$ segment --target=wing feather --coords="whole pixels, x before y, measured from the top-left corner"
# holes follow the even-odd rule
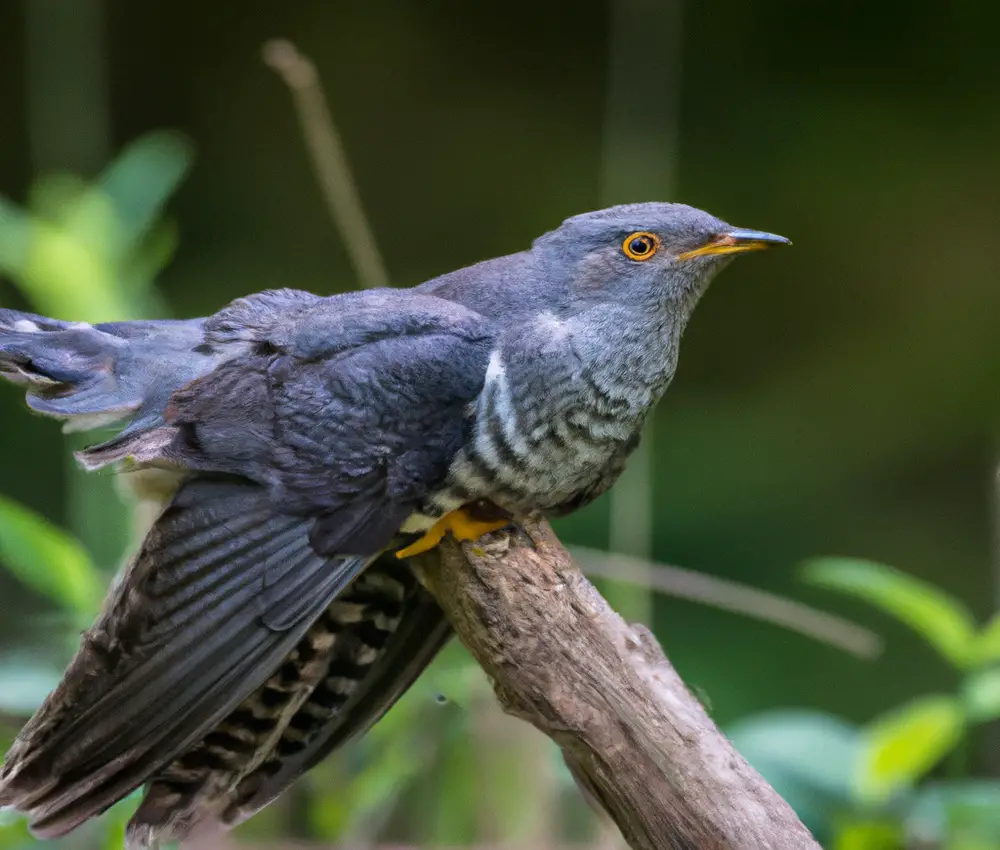
[[[310,625],[364,566],[363,558],[340,559],[317,555],[309,543],[310,519],[275,513],[263,488],[237,479],[194,480],[184,486],[149,534],[143,548],[117,587],[107,611],[88,633],[62,681],[15,742],[0,774],[0,802],[28,813],[39,835],[59,835],[116,801],[151,776],[221,720],[278,667]],[[262,590],[265,574],[280,559],[281,569],[271,575],[265,604]],[[282,613],[278,620],[266,618],[272,608]]]
[[[428,295],[371,291],[326,300],[274,292],[244,299],[199,326],[208,347],[231,346],[223,360],[175,392],[152,426],[139,421],[109,443],[81,456],[92,467],[133,457],[142,465],[172,465],[191,475],[159,518],[58,686],[23,730],[0,770],[0,803],[28,813],[38,835],[61,835],[124,796],[204,739],[280,668],[312,626],[390,540],[403,522],[443,482],[451,461],[467,436],[469,406],[481,389],[495,332],[491,323],[474,312]],[[297,774],[376,720],[420,673],[450,633],[438,608],[422,589],[408,601],[405,617],[371,668],[372,675],[291,766],[288,780],[269,781],[264,796],[277,794]]]

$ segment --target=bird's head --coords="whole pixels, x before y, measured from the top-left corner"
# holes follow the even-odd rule
[[[713,277],[738,254],[791,243],[786,238],[765,232],[736,228],[703,211],[682,204],[664,203],[644,203],[613,207],[575,216],[536,240],[531,251],[563,272],[568,308],[605,301],[672,308],[686,318]]]

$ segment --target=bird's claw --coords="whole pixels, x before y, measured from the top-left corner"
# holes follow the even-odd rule
[[[455,539],[461,541],[475,541],[486,533],[503,529],[511,524],[509,519],[482,520],[476,518],[464,508],[460,508],[442,517],[415,542],[395,553],[397,558],[402,559],[425,553],[440,544],[446,534],[450,532]]]

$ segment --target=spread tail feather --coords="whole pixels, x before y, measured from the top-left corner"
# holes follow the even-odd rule
[[[374,725],[412,685],[451,637],[452,629],[435,599],[412,576],[407,579],[401,574],[409,570],[390,554],[379,559],[352,587],[345,598],[365,599],[369,604],[382,605],[391,626],[382,622],[385,632],[378,628],[378,620],[364,621],[355,626],[353,639],[365,648],[371,645],[375,658],[370,665],[357,668],[361,674],[343,705],[330,698],[331,688],[344,686],[345,666],[332,659],[328,671],[330,682],[317,688],[307,704],[300,708],[296,719],[267,760],[241,780],[234,789],[229,805],[222,814],[222,821],[230,827],[239,824],[267,805],[287,789],[294,780]],[[378,586],[391,578],[409,585],[396,613],[389,602],[379,602]]]
[[[8,309],[0,309],[0,377],[27,389],[27,405],[40,414],[64,420],[65,431],[84,431],[133,419],[133,428],[156,424],[170,394],[193,379],[211,370],[222,359],[214,349],[198,349],[203,342],[203,320],[123,322],[95,325],[78,322],[66,322]]]

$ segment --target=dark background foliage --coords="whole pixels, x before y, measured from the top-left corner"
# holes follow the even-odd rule
[[[798,582],[796,564],[817,553],[853,555],[889,563],[948,589],[985,621],[1000,595],[993,517],[997,441],[1000,185],[997,32],[1000,7],[976,1],[817,5],[790,1],[689,3],[682,9],[643,0],[469,4],[404,0],[392,3],[84,2],[58,14],[49,0],[0,4],[0,193],[23,204],[37,174],[68,169],[90,179],[127,143],[153,129],[177,129],[193,143],[196,163],[167,208],[180,233],[177,252],[158,279],[159,293],[176,316],[206,315],[232,298],[267,287],[294,286],[328,294],[358,285],[347,254],[326,212],[283,82],[259,60],[264,41],[287,36],[315,60],[392,281],[404,286],[489,256],[516,251],[569,215],[621,200],[670,199],[701,206],[732,222],[788,235],[795,248],[743,260],[716,283],[689,328],[677,377],[654,423],[651,555],[656,559],[736,579],[850,614],[885,634],[889,650],[878,663],[867,663],[785,631],[700,605],[658,597],[652,624],[683,676],[704,693],[722,724],[774,707],[805,706],[861,722],[917,693],[955,689],[956,675],[891,620]],[[0,491],[61,524],[72,524],[64,440],[56,426],[26,416],[16,392],[0,392]],[[36,644],[50,603],[0,571],[0,653]],[[604,499],[559,526],[567,542],[607,548],[610,504]],[[26,307],[23,291],[0,278],[0,304]],[[969,758],[983,775],[998,768],[984,743]],[[104,563],[123,543],[82,537]]]

